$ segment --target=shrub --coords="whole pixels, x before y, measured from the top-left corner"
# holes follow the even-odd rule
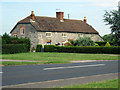
[[[105,46],[109,47],[110,45],[108,41],[105,45]]]
[[[94,42],[96,43],[100,46],[105,46],[106,42],[104,41],[98,41]]]
[[[44,51],[47,52],[54,52],[55,50],[54,49],[55,45],[44,45]]]
[[[95,46],[99,46],[96,42],[95,45]]]
[[[116,35],[114,34],[107,34],[102,37],[104,40],[105,41],[110,43],[110,44],[115,46],[116,45],[117,45],[116,39]]]
[[[2,44],[10,44],[11,43],[10,39],[11,41],[11,36],[10,38],[9,34],[5,33],[4,35],[3,33],[2,40]]]
[[[70,42],[71,46],[74,46],[74,40],[72,39],[68,39],[68,42]]]
[[[35,47],[32,47],[31,50],[33,52],[37,51],[36,50]]]
[[[31,45],[30,40],[29,38],[19,38],[15,37],[17,38],[9,36],[9,34],[5,33],[4,35],[3,33],[2,40],[2,45],[5,44],[26,44],[28,48],[26,49],[30,50]]]
[[[67,42],[63,45],[68,46],[72,46],[71,42]]]
[[[94,41],[91,40],[90,37],[80,37],[80,38],[75,41],[74,40],[74,45],[77,46],[94,46]]]
[[[11,37],[11,44],[26,44],[28,48],[29,51],[31,46],[30,39],[28,38],[17,38]]]
[[[36,48],[36,52],[41,52],[42,45],[40,44],[38,44]]]
[[[10,54],[19,53],[28,52],[29,51],[27,45],[23,44],[3,44],[2,47],[2,53],[5,54]]]

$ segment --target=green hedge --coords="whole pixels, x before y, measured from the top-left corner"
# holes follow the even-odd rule
[[[42,45],[40,44],[38,44],[36,48],[36,52],[41,52]]]
[[[2,54],[10,54],[19,53],[28,52],[29,50],[28,51],[28,46],[24,44],[3,44],[2,47]]]
[[[89,47],[80,47],[76,46],[78,47],[55,47],[55,51],[58,52],[64,52],[77,53],[102,53],[115,54],[119,54],[120,53],[119,50],[120,52],[120,47],[110,46],[112,47],[91,47],[93,46]]]
[[[44,45],[44,51],[47,52],[54,52],[55,45]]]
[[[60,52],[75,53],[99,53],[114,54],[120,54],[120,46],[112,46],[108,47],[102,46],[94,47],[96,46],[58,46],[50,45],[46,45],[45,47],[45,51],[48,52]]]

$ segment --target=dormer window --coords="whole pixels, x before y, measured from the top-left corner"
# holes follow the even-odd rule
[[[23,35],[25,34],[25,29],[22,25],[22,27],[20,27],[20,34]]]

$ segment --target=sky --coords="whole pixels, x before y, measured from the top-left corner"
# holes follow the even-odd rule
[[[105,10],[109,11],[113,10],[117,10],[118,8],[118,2],[119,0],[84,0],[0,0],[0,35],[3,35],[5,32],[9,34],[12,29],[17,23],[19,21],[30,15],[32,10],[34,10],[35,15],[38,16],[56,17],[56,9],[60,9],[60,10],[64,11],[64,18],[68,19],[68,14],[70,14],[70,19],[71,19],[83,20],[85,15],[87,19],[87,21],[88,25],[89,24],[98,31],[101,36],[105,35],[106,34],[110,34],[111,31],[108,25],[104,25],[106,24],[103,19],[104,19],[103,15],[105,14]]]

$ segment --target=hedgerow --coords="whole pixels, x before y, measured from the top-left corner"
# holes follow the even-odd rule
[[[120,46],[111,46],[107,47],[103,46],[98,47],[94,46],[59,46],[49,45],[45,45],[45,51],[48,52],[60,52],[75,53],[99,53],[114,54],[119,54],[120,52],[119,53],[120,49]]]

